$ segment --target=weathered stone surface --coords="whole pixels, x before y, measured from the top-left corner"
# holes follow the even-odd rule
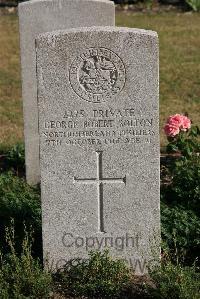
[[[33,0],[19,4],[20,43],[21,51],[22,79],[22,93],[23,99],[24,121],[25,148],[26,164],[26,176],[28,184],[35,184],[40,182],[39,155],[38,117],[37,98],[36,73],[35,44],[35,38],[38,34],[54,30],[71,28],[73,27],[102,26],[106,26],[114,25],[115,12],[113,2],[106,0]]]
[[[43,219],[43,241],[44,255],[54,267],[60,267],[64,262],[78,257],[86,258],[89,250],[110,248],[111,255],[126,259],[138,275],[144,273],[143,267],[159,257],[160,224],[159,199],[159,119],[158,96],[158,38],[155,32],[136,29],[105,27],[106,28],[95,27],[49,33],[39,36],[36,43],[37,55],[40,144],[42,201]]]

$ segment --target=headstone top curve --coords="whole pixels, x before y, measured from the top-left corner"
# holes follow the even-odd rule
[[[62,2],[66,4],[71,2],[71,3],[80,2],[84,2],[84,4],[89,2],[93,3],[96,2],[109,4],[113,6],[114,6],[114,2],[113,2],[109,0],[83,0],[85,1],[81,0],[31,0],[29,1],[22,2],[17,6],[21,7],[25,6],[29,6],[40,3],[41,1],[41,3],[56,2]]]
[[[158,38],[158,35],[156,31],[148,30],[144,29],[132,28],[123,27],[105,26],[106,27],[98,26],[94,26],[92,27],[86,27],[72,28],[64,30],[58,30],[50,32],[43,33],[38,35],[36,39],[36,40],[40,40],[42,38],[56,37],[56,36],[68,34],[72,33],[73,34],[91,32],[111,32],[126,33],[124,32],[130,33],[128,32],[140,35],[151,36],[157,38]]]

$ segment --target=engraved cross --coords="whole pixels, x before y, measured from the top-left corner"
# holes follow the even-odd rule
[[[97,188],[98,204],[98,231],[101,232],[105,232],[104,229],[104,224],[103,205],[103,185],[106,183],[121,183],[126,184],[126,176],[122,178],[103,178],[102,163],[102,153],[101,151],[97,151],[96,153],[97,161],[97,177],[95,178],[80,178],[74,177],[73,179],[75,183],[90,184],[96,184]]]

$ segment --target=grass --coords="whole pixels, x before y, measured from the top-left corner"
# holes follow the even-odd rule
[[[118,26],[124,26],[142,28],[154,30],[158,32],[160,41],[160,123],[162,127],[168,115],[176,113],[187,112],[194,123],[198,123],[200,104],[200,39],[199,31],[200,25],[200,14],[190,13],[178,13],[172,12],[156,14],[129,13],[123,12],[117,12],[116,21]],[[13,15],[2,15],[0,19],[0,129],[0,141],[1,147],[7,147],[23,140],[23,125],[20,76],[19,42],[18,25],[17,16]],[[161,145],[164,146],[167,142],[161,128]]]
[[[172,114],[179,113],[188,113],[193,122],[197,124],[199,121],[200,99],[200,50],[200,37],[199,33],[200,23],[200,14],[174,13],[152,14],[129,14],[119,12],[121,13],[117,13],[117,26],[123,26],[134,27],[154,30],[158,32],[160,44],[160,123],[162,127],[167,117]],[[166,139],[161,129],[161,145],[166,144]]]
[[[50,298],[50,294],[52,283],[52,278],[51,274],[46,271],[42,269],[39,259],[34,259],[32,255],[32,234],[24,228],[24,236],[21,245],[21,251],[20,255],[16,250],[15,245],[15,236],[14,223],[15,222],[11,221],[11,225],[6,229],[7,254],[3,254],[0,249],[0,299],[6,299],[10,298],[15,299],[32,299],[36,298],[45,299]]]
[[[20,69],[19,46],[19,40],[18,25],[17,16],[1,16],[0,19],[0,144],[6,146],[11,145],[23,139],[23,122],[22,111],[21,92]]]

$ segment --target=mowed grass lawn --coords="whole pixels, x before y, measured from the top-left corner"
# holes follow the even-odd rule
[[[194,123],[198,124],[200,116],[200,14],[184,13],[174,13],[148,14],[117,12],[116,17],[116,22],[118,26],[124,26],[141,28],[154,30],[158,32],[160,43],[160,112],[161,144],[163,147],[166,143],[166,139],[162,131],[162,128],[166,119],[170,114],[187,112]],[[21,93],[20,65],[19,50],[19,43],[18,20],[16,15],[10,16],[0,16],[0,141],[1,147],[7,147],[15,143],[23,140],[23,123]]]

